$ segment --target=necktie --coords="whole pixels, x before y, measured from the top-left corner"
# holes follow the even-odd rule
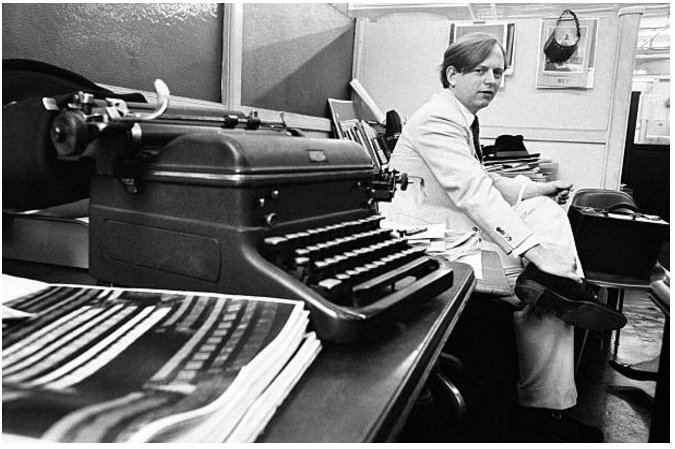
[[[477,116],[476,116],[471,126],[472,133],[474,146],[476,150],[477,158],[482,163],[482,154],[479,137],[479,121]]]

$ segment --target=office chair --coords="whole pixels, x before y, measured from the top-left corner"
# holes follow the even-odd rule
[[[604,289],[607,293],[608,305],[615,307],[621,313],[626,289],[635,289],[648,291],[650,284],[653,280],[662,278],[666,275],[666,271],[657,261],[648,278],[639,278],[609,273],[585,271],[585,280],[591,285],[599,289]],[[591,207],[603,209],[620,204],[636,205],[632,196],[625,192],[616,190],[591,188],[578,190],[572,200],[571,207]],[[576,363],[575,373],[579,366],[588,335],[588,330],[586,329]],[[616,356],[618,349],[621,329],[617,329],[615,334],[614,347],[614,355]]]
[[[468,411],[465,400],[456,383],[462,380],[463,374],[462,362],[456,357],[445,353],[441,353],[417,399],[403,428],[395,442],[412,443],[464,442],[467,436],[465,431]]]

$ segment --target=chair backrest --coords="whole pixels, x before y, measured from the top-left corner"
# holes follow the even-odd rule
[[[593,188],[581,189],[576,192],[571,203],[572,206],[601,208],[602,209],[619,204],[628,204],[636,207],[636,204],[632,196],[625,192],[616,190]]]

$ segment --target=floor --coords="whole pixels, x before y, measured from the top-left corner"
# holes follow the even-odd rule
[[[618,373],[608,365],[607,361],[614,356],[614,333],[609,345],[600,346],[602,338],[598,335],[590,334],[577,374],[577,384],[579,399],[573,414],[581,421],[597,426],[603,430],[606,442],[641,443],[648,442],[651,411],[656,382],[631,380]],[[622,362],[632,363],[651,359],[659,354],[665,319],[663,313],[654,305],[645,292],[627,290],[624,302],[624,312],[629,322],[621,331],[616,358]]]
[[[629,323],[620,331],[619,345],[615,353],[613,333],[610,345],[600,345],[601,336],[595,335],[584,354],[577,372],[578,404],[574,411],[577,418],[602,429],[607,442],[643,443],[648,441],[652,407],[655,389],[655,382],[647,381],[634,381],[618,373],[606,363],[612,356],[623,362],[632,363],[649,360],[658,355],[660,350],[665,320],[664,315],[643,291],[629,290],[625,295],[623,311]],[[667,269],[670,270],[670,242],[666,241],[657,260]]]

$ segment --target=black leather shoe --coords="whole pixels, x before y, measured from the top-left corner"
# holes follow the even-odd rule
[[[611,367],[624,376],[634,380],[647,381],[656,381],[658,374],[659,356],[655,358],[647,361],[631,364],[622,363],[615,360],[609,360],[608,362]]]
[[[582,423],[574,419],[564,410],[556,410],[537,408],[519,407],[519,425],[523,429],[522,438],[526,442],[558,442],[569,443],[592,442],[603,442],[604,438],[602,431],[599,428]]]
[[[527,304],[536,304],[545,308],[563,321],[576,327],[599,330],[611,330],[623,328],[627,321],[623,314],[597,301],[594,296],[588,293],[586,286],[569,279],[549,274],[542,271],[531,262],[516,280],[515,292],[517,296]]]

